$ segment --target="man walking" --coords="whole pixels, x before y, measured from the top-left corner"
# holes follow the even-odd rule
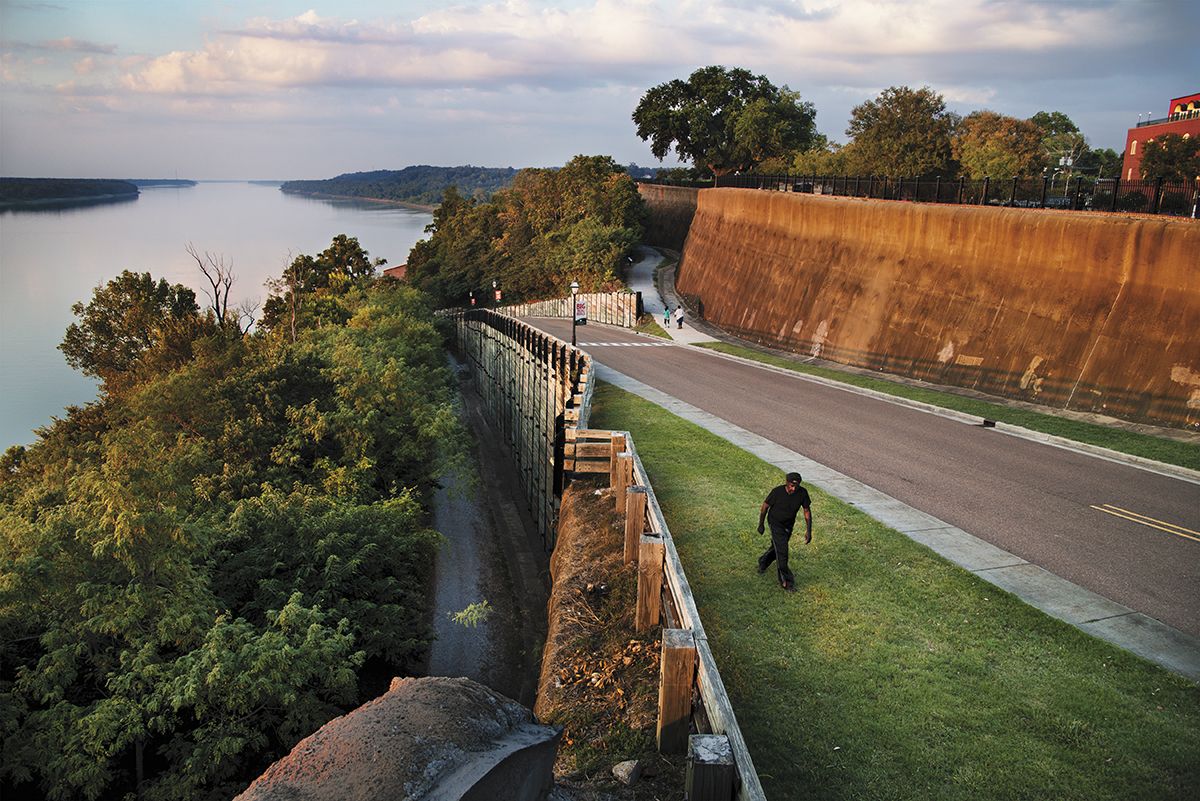
[[[771,545],[758,559],[758,573],[763,574],[774,560],[777,564],[780,585],[787,591],[795,592],[794,576],[788,566],[788,546],[798,512],[802,509],[806,525],[805,544],[812,543],[812,522],[809,493],[801,486],[802,476],[793,471],[785,476],[785,484],[772,489],[761,506],[757,533],[764,534],[764,520],[770,525]]]
[[[677,306],[675,313],[675,318],[677,325],[677,329],[682,329],[683,325],[684,313],[682,306]]]

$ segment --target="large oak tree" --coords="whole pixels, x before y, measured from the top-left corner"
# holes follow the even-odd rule
[[[768,158],[785,156],[808,148],[815,139],[815,107],[786,86],[777,87],[764,76],[754,75],[745,69],[710,66],[695,70],[687,80],[676,79],[652,88],[645,93],[632,116],[639,138],[650,141],[652,154],[661,161],[673,148],[679,157],[718,176],[750,169]]]

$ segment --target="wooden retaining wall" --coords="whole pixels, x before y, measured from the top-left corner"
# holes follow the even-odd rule
[[[507,444],[547,548],[553,547],[559,502],[565,483],[575,474],[607,474],[619,512],[625,517],[625,562],[638,562],[637,626],[640,632],[663,624],[659,687],[658,743],[661,751],[687,757],[687,790],[690,801],[766,801],[763,791],[722,681],[674,543],[630,433],[587,428],[594,382],[590,359],[585,353],[510,316],[487,310],[446,312],[456,323],[456,340],[492,420]]]
[[[607,293],[581,293],[576,297],[586,303],[588,321],[630,328],[635,328],[642,308],[640,293],[627,291]],[[573,313],[572,298],[567,297],[501,307],[500,311],[515,317],[545,317],[570,319]]]
[[[742,801],[765,801],[765,796],[722,680],[674,542],[632,438],[629,432],[579,428],[567,431],[566,462],[568,470],[579,473],[606,474],[615,496],[616,510],[624,516],[624,561],[639,565],[635,624],[639,632],[663,624],[659,685],[658,744],[661,752],[688,757],[688,798],[697,801],[732,798]]]
[[[678,291],[699,298],[706,319],[743,338],[840,362],[1053,406],[1184,427],[1200,428],[1200,221],[1141,216],[908,203],[737,189],[701,190],[677,277]]]
[[[511,317],[490,310],[453,311],[448,314],[456,321],[457,346],[468,366],[492,422],[509,449],[532,516],[548,551],[553,548],[563,483],[565,479],[563,451],[567,429],[587,424],[585,409],[590,407],[591,360],[581,351]]]

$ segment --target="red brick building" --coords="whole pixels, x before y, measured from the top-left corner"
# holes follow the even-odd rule
[[[1126,180],[1141,180],[1140,163],[1147,142],[1165,134],[1177,134],[1186,138],[1200,136],[1200,92],[1172,99],[1169,104],[1168,115],[1164,118],[1147,120],[1128,130],[1121,179]]]

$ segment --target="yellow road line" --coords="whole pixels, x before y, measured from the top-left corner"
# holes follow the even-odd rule
[[[1200,532],[1195,531],[1175,524],[1163,521],[1109,504],[1105,504],[1101,506],[1091,505],[1090,508],[1149,527],[1157,529],[1193,541],[1200,542]]]

